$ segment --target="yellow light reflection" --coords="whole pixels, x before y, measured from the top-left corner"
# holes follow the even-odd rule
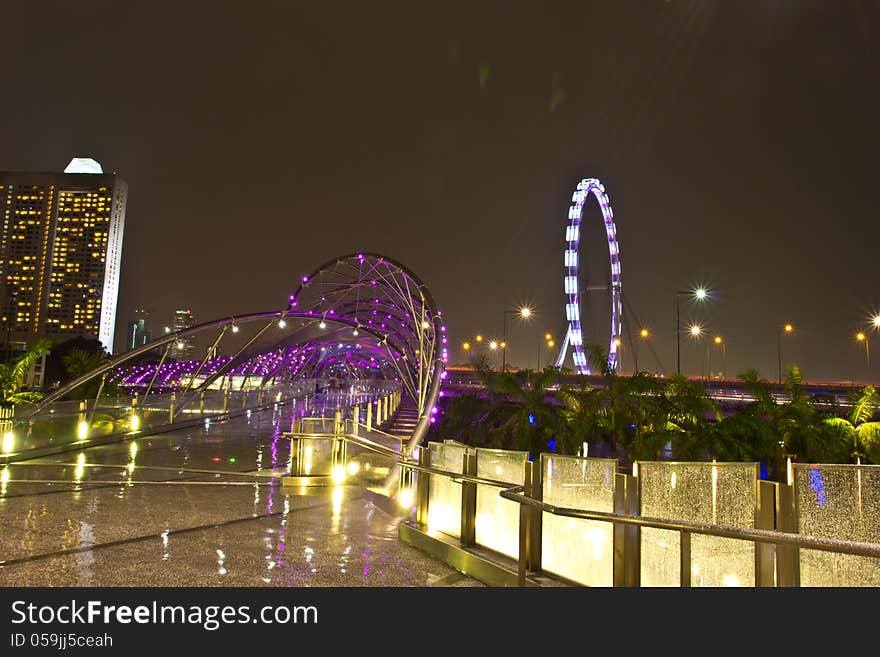
[[[346,470],[343,465],[339,464],[334,466],[332,470],[332,479],[333,483],[338,485],[344,483],[346,476]]]
[[[78,423],[77,431],[77,435],[80,440],[82,440],[88,437],[89,427],[88,423],[84,419]]]
[[[3,434],[2,443],[2,453],[11,453],[14,448],[14,434],[12,431],[8,431]]]
[[[413,501],[413,495],[412,490],[408,488],[405,488],[400,491],[399,495],[398,500],[399,505],[403,508],[411,508]]]
[[[349,476],[353,476],[357,474],[360,470],[360,464],[356,461],[351,461],[348,465],[347,470]]]
[[[82,479],[84,473],[85,461],[85,456],[84,452],[80,452],[77,458],[77,464],[75,468],[74,475],[75,480],[78,481]]]
[[[307,476],[310,475],[312,467],[312,459],[313,449],[311,445],[307,445],[304,450],[303,474]]]
[[[6,494],[7,486],[10,476],[9,467],[5,467],[0,473],[0,494],[4,495]]]
[[[140,427],[140,417],[136,414],[132,414],[131,421],[131,431],[138,431]]]

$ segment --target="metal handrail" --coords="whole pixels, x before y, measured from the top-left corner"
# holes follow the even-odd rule
[[[615,513],[592,511],[557,506],[526,496],[524,492],[525,487],[521,485],[500,491],[501,497],[522,504],[528,505],[558,516],[623,524],[628,525],[702,534],[720,537],[781,545],[790,545],[803,548],[869,557],[880,558],[880,544],[819,537],[768,530],[663,519],[659,518],[627,516]]]
[[[487,485],[502,488],[499,494],[502,498],[521,504],[534,507],[557,516],[616,523],[627,525],[701,534],[726,538],[781,545],[789,545],[801,548],[876,558],[880,558],[880,544],[812,536],[777,531],[656,518],[630,516],[614,513],[593,511],[557,506],[526,496],[523,484],[511,487],[509,483],[419,465],[405,461],[399,461],[401,467],[447,477],[454,480]]]
[[[395,459],[399,459],[400,453],[390,448],[358,436],[343,434],[321,433],[297,432],[283,432],[282,436],[293,438],[303,438],[321,440],[344,440],[364,448]]]
[[[498,480],[489,479],[471,475],[449,471],[418,465],[413,462],[400,460],[399,464],[401,467],[431,474],[446,476],[458,482],[465,482],[486,485],[504,489],[510,489],[511,483]]]

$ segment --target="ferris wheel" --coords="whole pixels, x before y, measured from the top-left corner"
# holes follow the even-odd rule
[[[584,349],[584,339],[582,327],[582,301],[579,280],[579,247],[584,205],[591,195],[596,199],[601,209],[607,239],[610,264],[610,274],[608,288],[611,310],[610,314],[611,326],[607,365],[609,371],[616,372],[619,364],[619,350],[622,332],[622,290],[619,248],[611,205],[602,183],[596,177],[581,180],[574,192],[568,214],[568,223],[565,234],[566,248],[564,255],[564,289],[567,299],[565,310],[568,329],[556,362],[557,367],[562,367],[570,346],[576,371],[581,374],[591,374],[587,355]]]

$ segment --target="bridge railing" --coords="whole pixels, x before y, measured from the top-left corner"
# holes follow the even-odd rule
[[[233,417],[246,411],[294,401],[309,402],[309,396],[314,397],[314,381],[297,381],[254,390],[207,389],[183,395],[173,392],[143,396],[97,397],[88,400],[56,401],[45,407],[39,414],[14,416],[0,419],[0,463],[123,440],[176,427],[186,426],[215,418]]]
[[[410,479],[411,490],[401,497],[413,500],[411,519],[398,528],[402,539],[491,584],[533,584],[543,577],[586,586],[880,586],[880,516],[872,511],[880,499],[880,466],[794,464],[790,485],[758,480],[756,464],[639,462],[635,475],[617,473],[616,461],[544,454],[537,462],[524,461],[516,483],[511,484],[513,464],[521,458],[517,453],[498,454],[448,443],[431,443],[420,451],[418,463],[401,462],[400,466],[416,475]]]

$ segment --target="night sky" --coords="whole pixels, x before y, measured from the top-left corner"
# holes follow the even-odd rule
[[[510,361],[533,367],[543,332],[564,335],[563,239],[570,196],[580,178],[599,177],[614,207],[620,243],[624,293],[636,316],[653,331],[652,344],[667,374],[675,370],[675,291],[706,283],[715,297],[707,306],[682,305],[682,323],[698,320],[727,343],[727,374],[753,367],[775,379],[779,326],[790,320],[796,331],[785,339],[783,356],[815,380],[865,380],[865,351],[853,337],[880,308],[880,226],[875,203],[880,167],[880,5],[872,2],[788,0],[645,0],[559,3],[473,2],[54,2],[11,0],[0,5],[0,170],[61,170],[73,156],[91,156],[127,180],[130,190],[124,239],[117,345],[135,306],[152,309],[155,329],[169,322],[174,308],[191,308],[200,321],[248,311],[281,309],[302,275],[337,255],[370,250],[401,260],[426,281],[449,322],[452,361],[463,359],[459,343],[476,332],[499,337],[503,311],[530,302],[537,314],[532,326],[509,321]],[[705,365],[707,346],[684,337],[682,359],[684,372],[697,375]],[[608,257],[603,245],[585,244],[580,255],[600,279]],[[873,332],[874,374],[880,380],[880,334]],[[660,367],[643,344],[639,366],[652,370]],[[597,226],[600,216],[593,202],[585,219]],[[624,355],[624,372],[632,370],[631,350]],[[588,306],[608,312],[599,298]]]

